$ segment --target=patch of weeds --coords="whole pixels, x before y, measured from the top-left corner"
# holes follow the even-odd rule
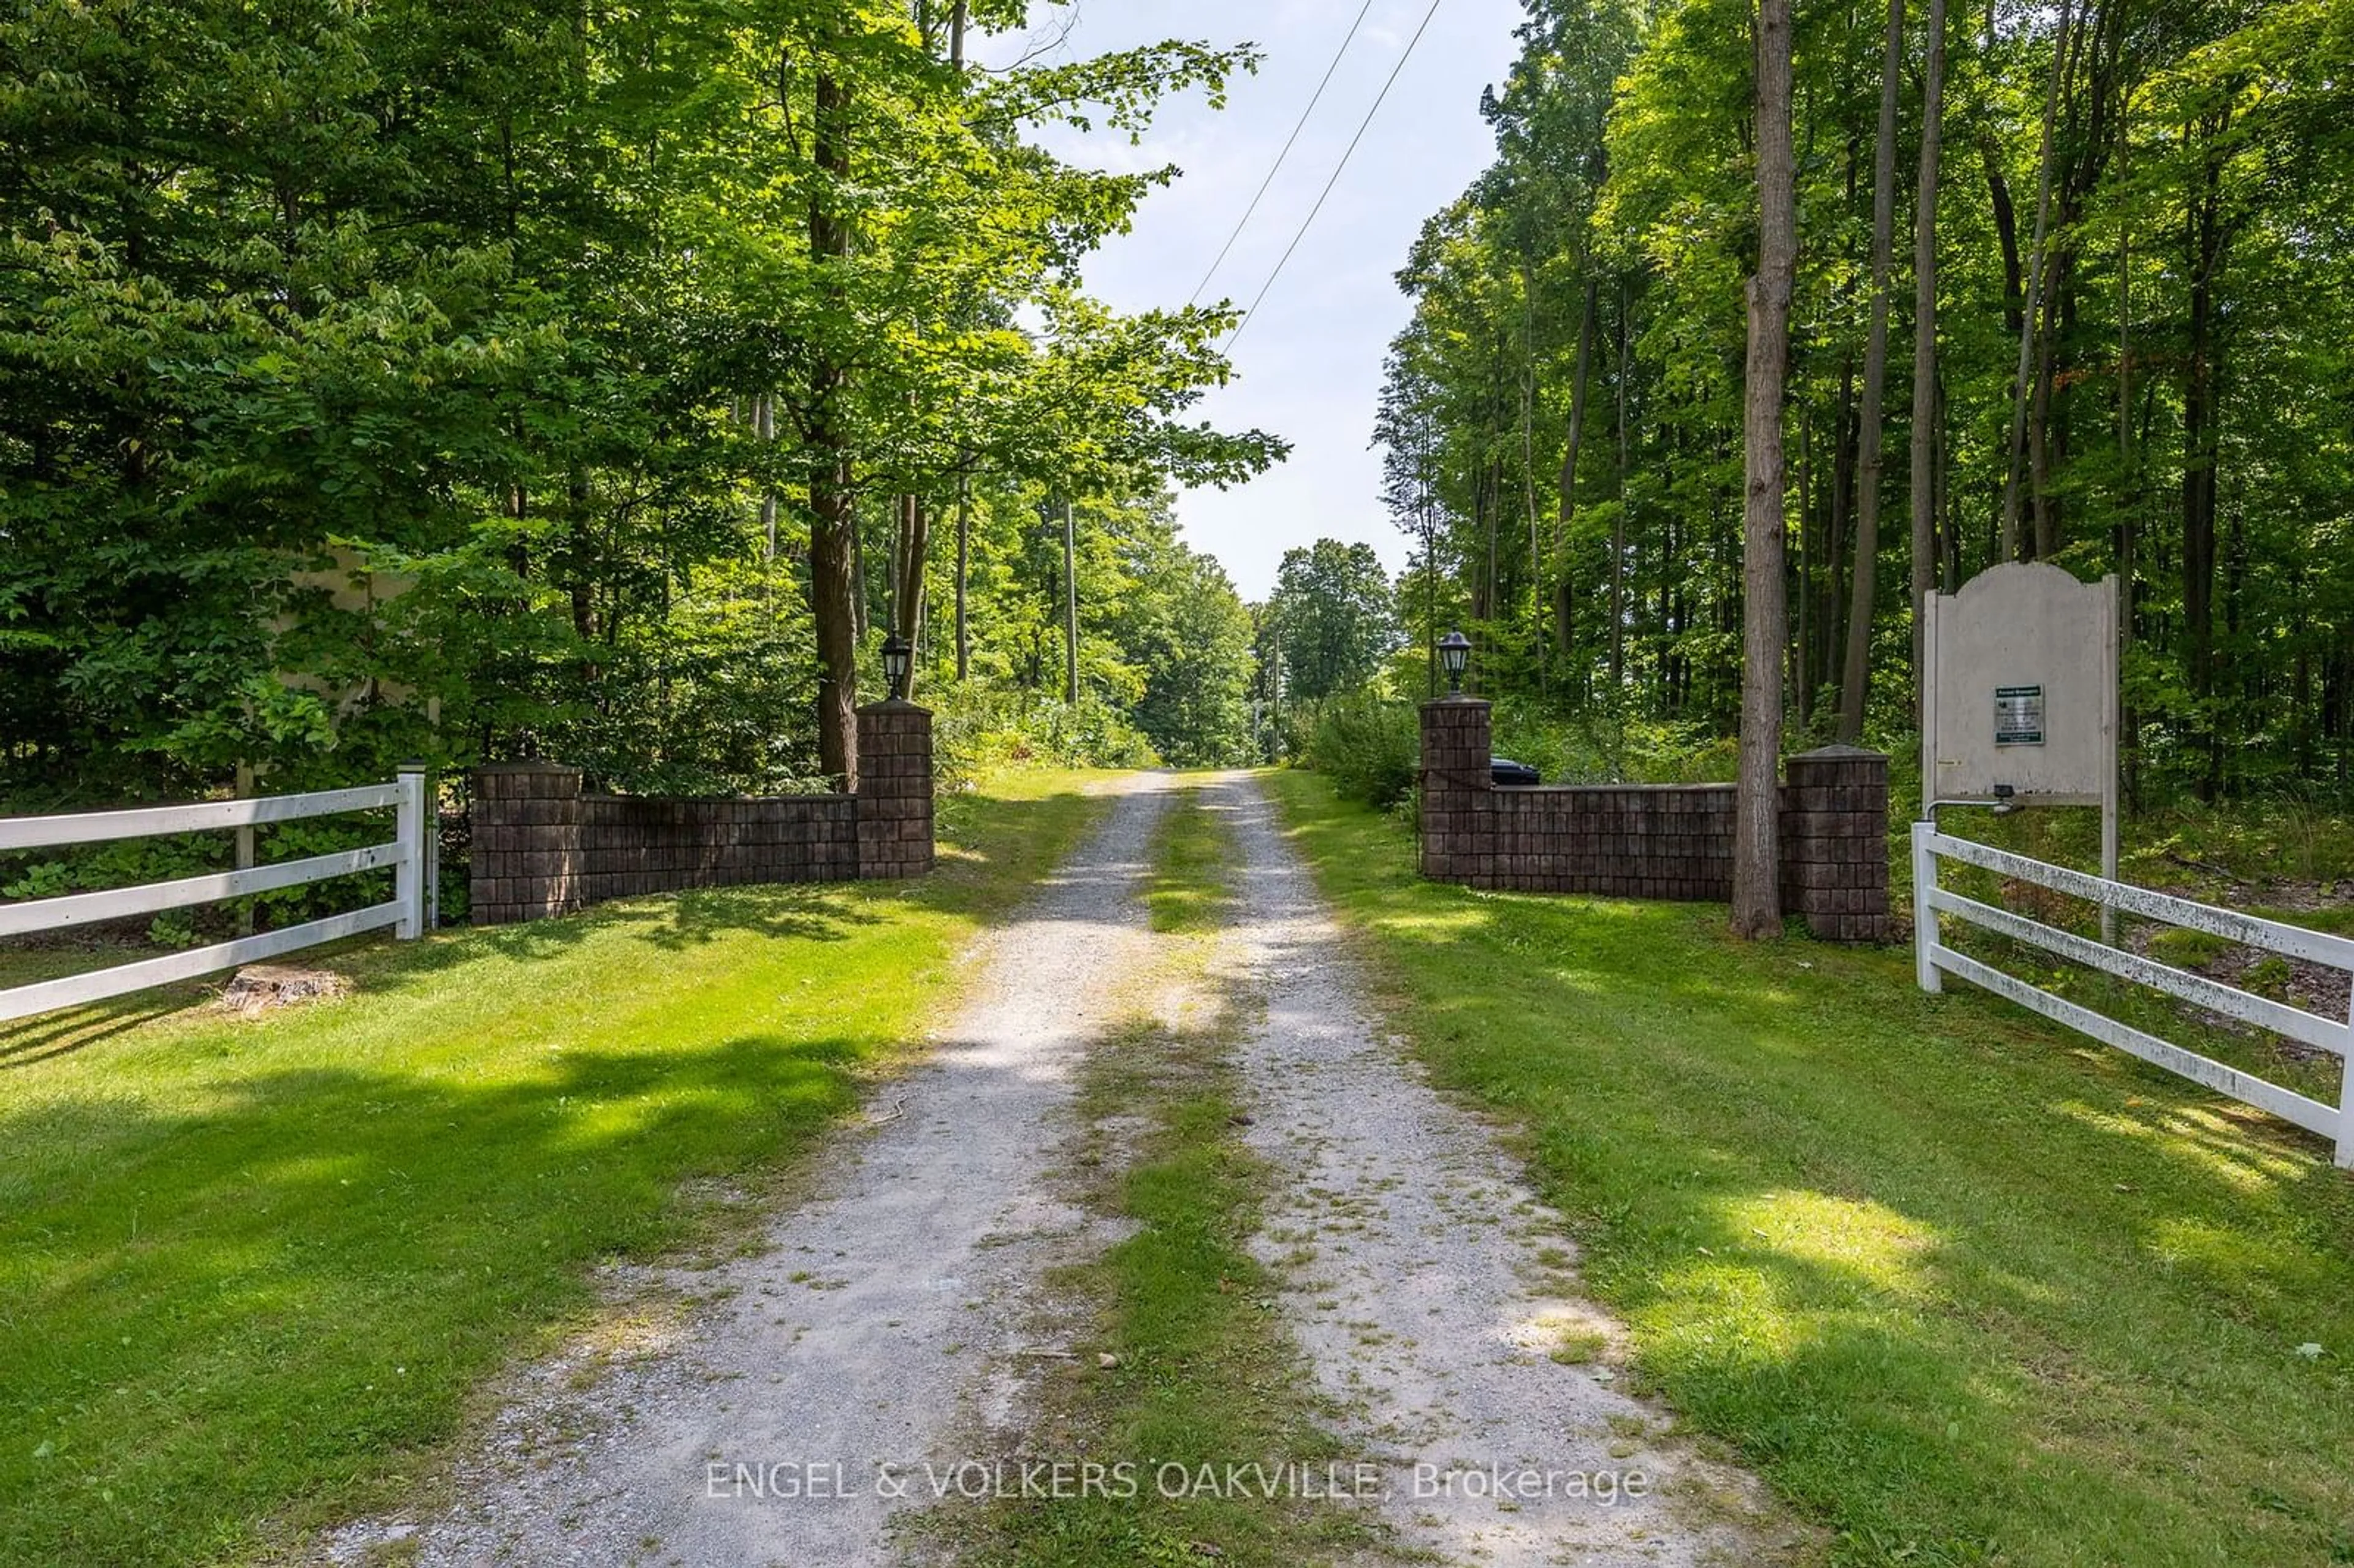
[[[1592,1330],[1570,1330],[1564,1331],[1549,1353],[1552,1360],[1564,1365],[1585,1364],[1598,1360],[1608,1348],[1609,1340],[1606,1335]]]
[[[2223,938],[2204,931],[2185,927],[2172,927],[2153,935],[2148,941],[2148,950],[2151,956],[2178,968],[2199,970],[2215,962],[2230,951],[2232,944]]]
[[[1152,843],[1152,871],[1144,896],[1152,930],[1172,935],[1214,931],[1225,919],[1233,896],[1225,874],[1232,852],[1232,838],[1215,814],[1203,803],[1200,787],[1189,786],[1161,816],[1155,828]]]

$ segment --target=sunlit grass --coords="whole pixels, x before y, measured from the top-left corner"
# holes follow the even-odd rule
[[[1232,851],[1232,842],[1214,817],[1201,805],[1199,785],[1187,784],[1156,824],[1152,845],[1152,867],[1144,897],[1151,929],[1164,933],[1189,933],[1215,928],[1233,898],[1225,875]]]
[[[353,996],[245,1022],[192,1006],[186,988],[0,1029],[0,1563],[122,1565],[238,1560],[397,1491],[451,1435],[483,1375],[575,1321],[592,1300],[591,1263],[733,1245],[758,1198],[877,1072],[904,1058],[954,982],[956,950],[1062,856],[1095,810],[1072,775],[1010,774],[943,801],[943,869],[925,882],[719,890],[613,905],[569,919],[356,948],[331,959],[355,980]]]
[[[1313,776],[1269,779],[1324,886],[1357,932],[1389,1013],[1446,1086],[1468,1093],[1522,1126],[1534,1176],[1582,1242],[1585,1285],[1628,1324],[1638,1374],[1835,1532],[1840,1562],[2021,1564],[2332,1563],[2354,1555],[2354,1185],[2320,1141],[1953,982],[1943,999],[1917,992],[1909,953],[1731,941],[1721,908],[1472,893],[1416,879],[1409,840],[1386,821],[1338,803]]]

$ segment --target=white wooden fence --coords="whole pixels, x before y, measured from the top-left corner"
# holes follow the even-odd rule
[[[58,929],[303,885],[385,866],[395,867],[395,897],[389,902],[241,938],[0,991],[0,1022],[74,1006],[281,955],[388,926],[403,939],[421,936],[429,926],[437,839],[424,771],[403,768],[394,782],[321,792],[71,815],[0,818],[0,851],[15,851],[208,830],[236,829],[353,811],[391,809],[395,836],[387,842],[288,862],[158,883],[0,906],[0,938]]]
[[[1941,833],[1926,821],[1913,825],[1916,960],[1920,987],[1939,992],[1944,972],[1961,977],[2070,1027],[2333,1140],[2337,1165],[2354,1170],[2354,1069],[2344,1070],[2339,1106],[2335,1107],[2200,1055],[2044,991],[1942,944],[1938,917],[1946,915],[2335,1054],[2345,1064],[2354,1050],[2354,1006],[2343,1023],[1975,900],[1937,885],[1937,861],[1958,861],[2132,915],[2209,933],[2240,944],[2354,973],[2354,941],[2260,918],[2074,871]]]

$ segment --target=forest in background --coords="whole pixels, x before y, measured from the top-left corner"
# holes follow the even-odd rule
[[[2003,559],[2048,559],[2086,578],[2117,573],[2131,599],[2124,690],[2129,786],[2139,799],[2354,788],[2354,6],[2334,0],[2072,0],[2057,5],[1898,0],[1796,7],[1792,101],[1798,243],[1787,411],[1789,738],[1863,737],[1904,752],[1914,720],[1912,603]],[[1630,733],[1673,756],[1724,756],[1742,701],[1744,281],[1757,270],[1753,8],[1747,0],[1529,0],[1519,62],[1482,105],[1498,135],[1494,164],[1426,226],[1399,275],[1414,313],[1394,343],[1378,423],[1389,509],[1415,549],[1397,602],[1420,648],[1459,620],[1480,649],[1476,683],[1525,719],[1499,732],[1597,734],[1622,762]]]
[[[1186,43],[983,71],[967,62],[969,36],[1023,26],[1025,0],[763,0],[612,6],[549,0],[37,3],[0,18],[0,793],[20,811],[218,793],[247,774],[271,790],[382,778],[407,757],[449,770],[518,754],[556,757],[621,789],[707,791],[797,787],[854,771],[849,707],[883,694],[876,650],[896,630],[918,646],[917,697],[940,705],[950,758],[1035,749],[1094,760],[1231,761],[1251,746],[1253,621],[1219,567],[1177,540],[1170,487],[1246,479],[1284,450],[1272,436],[1212,430],[1188,409],[1229,367],[1213,346],[1235,318],[1223,307],[1116,313],[1082,291],[1081,263],[1173,170],[1101,174],[1048,155],[1030,135],[1051,123],[1129,135],[1172,93],[1218,95],[1252,52]],[[1066,689],[1065,504],[1078,608],[1077,691]]]

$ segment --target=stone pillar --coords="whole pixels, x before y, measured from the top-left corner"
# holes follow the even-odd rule
[[[1459,695],[1426,703],[1420,707],[1421,799],[1421,873],[1427,878],[1488,888],[1495,885],[1495,812],[1491,768],[1491,718],[1490,703]]]
[[[567,913],[579,906],[581,775],[578,768],[531,760],[491,765],[474,770],[470,876],[471,922],[477,926],[498,925]]]
[[[934,863],[934,807],[930,711],[905,701],[895,699],[862,706],[857,710],[859,773],[857,791],[857,875],[862,879],[907,877],[929,873]]]
[[[1817,938],[1847,942],[1881,942],[1892,939],[1888,848],[1889,760],[1884,755],[1850,747],[1831,746],[1787,758],[1780,802],[1781,875],[1785,913],[1803,916]]]

